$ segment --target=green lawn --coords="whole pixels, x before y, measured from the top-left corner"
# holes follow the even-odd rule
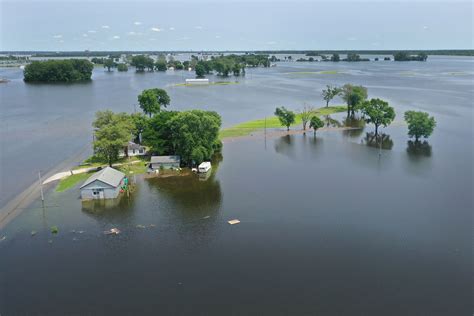
[[[233,137],[246,136],[258,130],[264,129],[265,127],[270,128],[280,128],[282,127],[277,117],[275,116],[271,116],[266,119],[260,119],[246,122],[238,124],[229,128],[221,130],[219,136],[221,140],[228,137]],[[316,110],[315,112],[317,116],[328,115],[339,112],[343,112],[347,110],[346,106],[339,105],[339,106],[322,107]],[[291,126],[301,125],[301,118],[298,113],[296,116],[296,122]]]
[[[60,180],[56,188],[57,193],[58,192],[62,192],[74,187],[76,185],[81,182],[83,182],[89,177],[93,174],[91,173],[79,173],[81,174],[77,174],[69,176]]]
[[[147,167],[145,164],[145,162],[141,162],[139,163],[132,164],[126,165],[124,165],[117,167],[117,169],[123,172],[127,175],[139,174],[143,174],[146,173],[147,169]]]

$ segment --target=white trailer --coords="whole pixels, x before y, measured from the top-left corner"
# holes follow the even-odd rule
[[[204,173],[208,172],[211,168],[211,163],[209,162],[202,162],[198,167],[198,172],[200,173]]]

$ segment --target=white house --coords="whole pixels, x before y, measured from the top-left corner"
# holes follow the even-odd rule
[[[203,79],[186,79],[185,82],[187,84],[209,84],[209,79],[205,78]]]
[[[125,180],[125,174],[117,170],[110,167],[107,167],[97,172],[87,179],[81,187],[81,197],[83,200],[98,199],[111,199],[115,198],[119,195],[121,188],[124,184]]]
[[[119,151],[119,157],[125,157],[125,156],[129,157],[138,156],[142,156],[146,154],[146,149],[145,147],[130,141],[126,147],[123,150]]]

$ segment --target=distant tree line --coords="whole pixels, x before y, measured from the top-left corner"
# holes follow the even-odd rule
[[[56,60],[34,61],[27,65],[24,70],[24,82],[72,82],[87,81],[91,79],[93,67],[93,64],[87,60],[83,59],[68,59],[64,60]]]
[[[203,78],[207,74],[215,72],[219,75],[226,77],[232,73],[234,76],[245,75],[245,67],[270,67],[270,61],[267,55],[257,55],[253,54],[239,55],[231,54],[233,55],[211,56],[211,59],[206,61],[202,60],[198,60],[197,56],[192,56],[191,66],[195,65],[194,67],[197,78]]]
[[[407,52],[398,52],[393,55],[395,61],[426,61],[428,57],[428,56],[426,53],[422,52],[417,55],[411,55]]]

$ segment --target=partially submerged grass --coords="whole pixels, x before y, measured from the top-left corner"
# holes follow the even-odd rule
[[[290,75],[299,76],[312,75],[332,75],[344,73],[346,72],[335,70],[324,70],[322,71],[308,71],[290,72],[285,74]]]
[[[180,83],[172,85],[177,87],[179,87],[178,86],[193,87],[198,87],[216,85],[228,85],[237,84],[240,82],[236,81],[216,81],[218,82],[200,83],[189,83],[191,84],[184,83]]]
[[[231,137],[235,137],[248,136],[253,132],[261,130],[265,128],[282,128],[281,124],[277,116],[272,116],[265,119],[260,119],[246,122],[238,124],[229,128],[226,128],[220,131],[219,135],[220,139]],[[335,113],[342,112],[346,111],[347,107],[340,105],[338,106],[323,107],[318,109],[314,112],[316,116],[329,115]],[[301,115],[297,113],[295,123],[291,126],[301,125]]]
[[[57,193],[58,192],[62,192],[74,187],[75,186],[79,183],[84,181],[93,174],[90,172],[88,173],[82,173],[71,175],[67,177],[60,180],[56,188]]]

